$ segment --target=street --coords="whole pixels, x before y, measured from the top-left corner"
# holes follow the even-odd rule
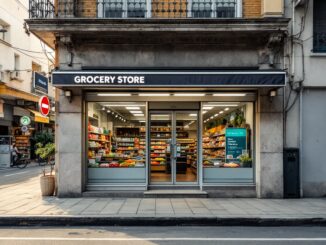
[[[20,184],[23,182],[27,181],[32,178],[38,176],[42,173],[43,167],[40,166],[36,163],[30,163],[32,164],[27,165],[27,167],[23,169],[15,168],[17,167],[11,168],[4,168],[0,169],[0,189],[6,188],[13,185]]]
[[[11,245],[11,244],[38,245],[56,244],[60,245],[77,244],[83,245],[86,244],[93,244],[97,245],[104,244],[118,244],[125,245],[133,244],[152,245],[156,244],[160,245],[185,244],[190,245],[201,244],[205,245],[212,244],[224,244],[228,245],[239,244],[245,245],[260,244],[326,244],[326,227],[93,227],[82,228],[80,227],[58,228],[39,228],[13,228],[9,227],[0,229],[0,244]]]

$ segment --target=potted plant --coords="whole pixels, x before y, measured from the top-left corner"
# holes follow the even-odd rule
[[[242,155],[241,155],[239,159],[241,163],[241,166],[245,168],[251,168],[252,166],[252,158],[250,158],[248,154],[244,154]]]
[[[53,143],[48,143],[44,145],[42,143],[38,143],[36,144],[37,150],[36,148],[35,154],[43,159],[47,159],[47,163],[43,168],[43,173],[40,179],[40,184],[42,195],[43,196],[51,196],[54,194],[55,186],[55,176],[51,173],[53,173],[54,165],[50,162],[54,161],[55,149],[55,144]],[[46,173],[46,165],[50,165],[50,170],[49,174]]]

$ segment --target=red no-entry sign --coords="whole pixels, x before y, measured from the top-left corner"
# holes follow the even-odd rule
[[[39,110],[40,112],[43,116],[47,116],[49,114],[50,110],[50,101],[48,97],[46,96],[42,96],[39,101]]]

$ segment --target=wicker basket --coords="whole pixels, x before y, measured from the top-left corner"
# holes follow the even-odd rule
[[[40,179],[40,184],[42,196],[53,196],[55,188],[55,176],[53,175],[47,175],[45,176],[41,176]]]

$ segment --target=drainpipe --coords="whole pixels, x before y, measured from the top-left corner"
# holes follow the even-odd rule
[[[299,160],[300,182],[300,197],[303,197],[302,176],[303,176],[302,171],[303,173],[303,163],[303,123],[303,87],[300,88],[299,107]]]

